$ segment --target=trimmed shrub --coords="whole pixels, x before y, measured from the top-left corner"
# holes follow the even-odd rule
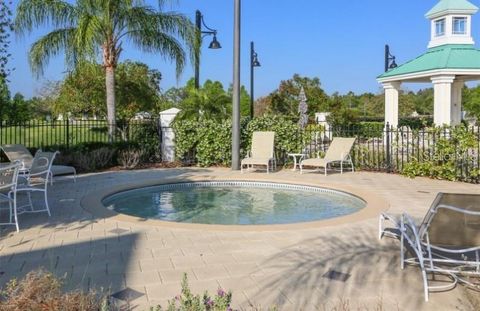
[[[231,129],[232,125],[231,120],[218,121],[203,119],[201,120],[184,120],[173,123],[173,128],[175,132],[176,153],[177,158],[185,162],[193,156],[198,165],[205,167],[215,165],[220,165],[227,166],[231,164]],[[251,145],[251,139],[253,131],[272,131],[276,132],[275,141],[277,160],[282,160],[286,158],[286,153],[300,151],[301,147],[298,142],[302,135],[298,128],[297,124],[280,116],[265,116],[251,120],[247,118],[241,119],[241,157],[245,157]]]

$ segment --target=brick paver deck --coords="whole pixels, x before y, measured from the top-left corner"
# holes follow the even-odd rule
[[[176,229],[171,227],[153,226],[96,218],[82,209],[80,202],[82,198],[99,189],[143,179],[166,180],[180,178],[187,180],[193,176],[209,178],[238,177],[244,179],[268,178],[274,181],[286,179],[352,187],[376,193],[391,204],[390,213],[407,211],[420,220],[439,191],[454,192],[479,192],[480,186],[425,179],[408,179],[400,176],[362,172],[330,175],[310,174],[303,175],[287,170],[272,174],[254,173],[242,174],[225,169],[192,169],[178,169],[113,172],[80,176],[75,184],[68,178],[56,181],[50,189],[52,217],[42,214],[20,216],[21,233],[15,233],[12,227],[0,227],[0,285],[13,277],[20,277],[33,269],[43,267],[61,276],[66,275],[66,288],[104,287],[114,292],[127,288],[137,291],[139,297],[129,303],[136,310],[146,310],[149,306],[165,302],[179,293],[182,274],[187,272],[193,290],[200,293],[206,290],[213,292],[220,286],[233,291],[234,307],[248,310],[253,306],[269,307],[276,304],[280,310],[327,310],[342,300],[355,309],[366,306],[374,310],[380,302],[386,310],[446,310],[463,307],[461,289],[431,295],[431,302],[423,303],[421,276],[417,268],[411,267],[402,272],[399,266],[398,243],[389,240],[377,241],[377,218],[344,225],[294,230],[267,231],[263,232]],[[331,269],[352,275],[346,282],[330,280],[322,276]]]

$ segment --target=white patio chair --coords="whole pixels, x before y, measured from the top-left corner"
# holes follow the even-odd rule
[[[13,163],[5,165],[0,166],[0,204],[7,202],[9,210],[9,221],[4,223],[0,223],[0,225],[13,225],[16,227],[16,231],[19,232],[19,227],[17,209],[17,187],[19,172],[22,164],[18,161]]]
[[[270,167],[276,168],[276,162],[274,152],[274,144],[275,132],[254,132],[252,138],[252,143],[251,150],[248,157],[241,161],[241,172],[243,173],[245,165],[249,169],[255,165],[262,165],[266,166],[267,173],[271,172],[270,171]]]
[[[4,152],[9,160],[13,162],[13,161],[20,160],[22,163],[21,173],[23,171],[28,171],[32,165],[34,157],[24,145],[18,144],[6,145],[2,145],[1,148]],[[59,165],[52,165],[52,168],[49,177],[51,183],[53,183],[53,177],[63,175],[73,174],[74,182],[76,182],[76,170],[73,166]]]
[[[48,186],[53,160],[58,152],[40,152],[40,151],[35,154],[31,167],[25,175],[20,177],[25,179],[25,183],[21,184],[20,181],[17,190],[18,193],[26,193],[28,197],[28,204],[23,206],[19,207],[19,214],[26,213],[30,213],[47,212],[50,217],[51,215],[48,200]],[[44,197],[45,207],[44,209],[35,209],[31,197],[31,193],[39,193],[37,192],[43,193]],[[25,209],[30,206],[29,210]]]
[[[327,151],[323,158],[319,158],[304,159],[300,164],[300,173],[303,174],[304,166],[313,167],[323,167],[325,176],[327,176],[327,170],[329,166],[333,163],[340,163],[340,171],[343,175],[343,167],[344,163],[350,164],[352,172],[354,172],[354,167],[352,159],[350,153],[356,139],[357,138],[343,138],[337,137],[334,138]]]
[[[403,214],[400,221],[396,220],[393,216],[384,214],[380,215],[379,234],[380,239],[384,235],[396,237],[400,239],[401,266],[402,270],[406,264],[418,265],[422,272],[425,295],[425,300],[428,301],[429,291],[437,291],[448,290],[456,286],[458,281],[473,286],[473,284],[465,278],[470,277],[480,277],[480,194],[454,194],[440,193],[435,199],[421,224],[417,227],[408,214]],[[426,273],[447,275],[452,282],[441,285],[430,285]],[[394,222],[394,228],[385,228],[383,223],[386,219]]]

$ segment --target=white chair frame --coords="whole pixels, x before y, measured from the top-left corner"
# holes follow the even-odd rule
[[[12,170],[12,175],[11,182],[7,184],[0,184],[0,190],[8,191],[5,193],[0,192],[0,201],[7,201],[9,205],[9,222],[0,223],[0,225],[13,225],[16,227],[16,231],[19,232],[19,227],[17,207],[17,189],[19,172],[22,165],[20,161],[17,161],[12,164],[0,167],[0,171],[7,171]]]
[[[51,215],[50,209],[48,201],[48,187],[52,164],[55,157],[58,152],[53,152],[50,160],[46,157],[37,157],[37,161],[42,161],[47,162],[41,167],[47,167],[44,170],[32,173],[34,166],[23,176],[26,180],[26,184],[22,185],[17,188],[17,193],[26,192],[28,197],[28,204],[18,207],[22,209],[18,214],[28,213],[32,213],[47,212],[48,216],[52,216]],[[35,192],[43,192],[44,196],[45,208],[43,209],[35,209],[32,202],[31,197],[31,193]],[[33,184],[31,180],[36,178],[41,179],[44,187],[39,187]],[[25,209],[25,207],[30,207],[30,210]]]

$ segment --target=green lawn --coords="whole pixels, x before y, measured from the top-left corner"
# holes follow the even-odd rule
[[[30,121],[25,124],[12,126],[0,126],[0,145],[5,144],[22,144],[28,147],[38,148],[47,146],[58,145],[67,145],[71,146],[85,142],[108,142],[107,125],[105,121],[86,121],[76,122],[58,121],[54,122],[34,121]]]

